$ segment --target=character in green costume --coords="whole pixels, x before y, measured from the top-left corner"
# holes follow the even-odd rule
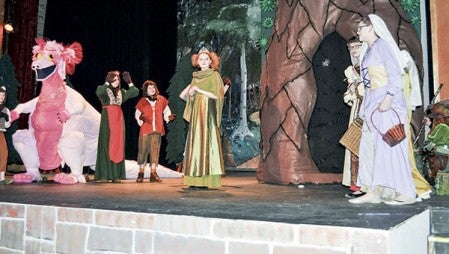
[[[217,70],[219,65],[219,59],[215,53],[204,48],[192,56],[192,64],[200,70],[193,72],[193,78],[191,84],[186,87],[180,95],[181,99],[187,101],[184,113],[184,119],[189,122],[189,128],[187,137],[183,164],[184,182],[190,188],[219,188],[221,185],[221,176],[224,172],[224,167],[221,142],[220,129],[224,96],[224,87],[222,79]]]
[[[117,71],[110,71],[107,75],[105,83],[97,87],[96,93],[100,100],[102,105],[101,119],[100,126],[95,174],[95,181],[107,181],[118,182],[126,178],[124,153],[125,143],[125,124],[121,105],[129,99],[138,96],[140,90],[133,85],[129,72],[123,72],[123,78],[128,85],[128,89],[121,88],[120,83],[120,73]]]

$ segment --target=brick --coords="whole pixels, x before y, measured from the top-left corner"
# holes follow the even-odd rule
[[[273,254],[296,254],[300,253],[315,254],[341,254],[362,253],[368,253],[366,252],[351,252],[350,247],[349,249],[335,248],[330,248],[315,246],[275,246],[273,250]],[[373,254],[375,253],[374,251]]]
[[[26,212],[27,213],[26,218],[26,236],[33,237],[41,239],[51,240],[55,239],[55,230],[56,212],[56,208],[54,207],[39,206],[29,205]]]
[[[53,242],[39,240],[33,239],[27,239],[29,240],[25,240],[25,253],[56,253],[55,247]]]
[[[154,225],[153,229],[156,231],[166,232],[179,234],[194,235],[200,235],[205,236],[210,235],[211,231],[211,219],[208,219],[191,216],[183,216],[161,215],[155,215],[154,220]]]
[[[88,224],[92,224],[94,220],[94,210],[87,209],[69,208],[59,208],[57,211],[57,220],[62,222],[83,223]]]
[[[140,231],[135,231],[134,251],[137,253],[153,253],[153,251],[154,233],[150,232]]]
[[[40,241],[34,239],[32,240],[26,240],[25,245],[25,253],[42,253],[41,250],[41,245]]]
[[[103,210],[95,210],[95,224],[99,226],[108,226],[124,228],[143,229],[151,229],[153,226],[154,215],[150,214],[141,213],[125,212],[109,211]]]
[[[56,253],[55,242],[50,242],[46,241],[41,244],[41,249],[42,253]]]
[[[155,234],[154,249],[154,253],[173,253],[196,254],[208,254],[212,253],[217,254],[225,254],[225,242],[211,239],[207,239],[193,236],[193,237],[177,235],[159,234]]]
[[[324,246],[346,247],[348,246],[348,242],[350,231],[350,229],[339,227],[320,226],[314,225],[299,225],[298,231],[299,233],[299,243],[304,244],[308,244]]]
[[[283,242],[293,242],[294,238],[294,226],[289,224],[278,223],[270,222],[263,222],[235,220],[215,220],[213,227],[213,231],[216,236],[220,238],[239,239],[251,240],[256,241]]]
[[[57,253],[84,253],[85,249],[88,229],[88,227],[83,225],[78,225],[63,223],[58,223],[56,226],[57,237],[56,240],[56,249]]]
[[[25,205],[14,204],[4,203],[0,203],[0,217],[17,218],[24,218],[25,214]]]
[[[1,225],[1,227],[0,246],[6,247],[12,249],[19,250],[23,250],[24,244],[24,230],[25,226],[23,220],[11,220],[3,219]]]
[[[120,229],[104,227],[91,227],[90,232],[88,238],[88,250],[91,251],[121,252],[128,253],[132,253],[133,239],[133,235],[132,231]]]
[[[234,254],[238,254],[240,253],[245,254],[249,253],[266,254],[271,254],[270,249],[270,245],[266,244],[257,243],[251,242],[253,243],[247,242],[229,242],[228,245],[228,253]]]

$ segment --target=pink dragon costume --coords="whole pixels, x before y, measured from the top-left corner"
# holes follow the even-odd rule
[[[83,175],[83,166],[95,167],[100,119],[100,114],[76,91],[65,84],[66,74],[74,74],[75,66],[81,62],[83,57],[82,47],[77,41],[68,46],[59,43],[38,38],[33,49],[33,56],[32,67],[36,75],[36,80],[42,82],[42,87],[39,96],[27,102],[19,104],[11,113],[12,120],[17,119],[21,113],[30,113],[28,129],[18,130],[13,136],[13,143],[26,168],[26,173],[14,175],[14,182],[28,183],[43,180],[39,170],[53,170],[66,163],[71,169],[71,174],[60,173],[54,176],[54,181],[62,184],[85,183],[86,179]]]

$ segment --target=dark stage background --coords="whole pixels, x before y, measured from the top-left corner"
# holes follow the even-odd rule
[[[122,0],[70,1],[48,0],[44,33],[44,37],[68,44],[77,41],[83,46],[84,58],[81,64],[77,66],[74,74],[70,77],[70,81],[75,89],[81,93],[97,110],[101,111],[101,105],[95,93],[96,87],[104,82],[107,71],[115,69],[130,72],[135,85],[140,88],[142,83],[149,78],[158,84],[162,96],[163,96],[175,71],[176,63],[177,4],[176,0]],[[140,96],[126,102],[122,107],[124,111],[126,123],[126,158],[135,160],[137,156],[137,143],[139,128],[134,118],[134,108]],[[161,164],[165,161],[164,153],[161,153]],[[126,83],[122,83],[126,88]]]

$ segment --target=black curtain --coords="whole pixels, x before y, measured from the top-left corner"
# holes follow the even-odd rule
[[[70,81],[75,89],[81,93],[92,105],[100,111],[101,104],[95,94],[96,87],[104,82],[108,70],[130,71],[135,86],[140,87],[145,80],[150,79],[156,82],[163,96],[176,67],[176,25],[177,2],[173,0],[122,0],[70,1],[48,0],[44,33],[46,38],[67,44],[77,41],[83,46],[84,59],[76,68],[75,73],[70,77]],[[140,96],[128,101],[122,107],[124,111],[126,124],[126,159],[136,160],[137,155],[137,144],[139,129],[134,118],[134,108]],[[161,153],[161,163],[165,162],[165,155]]]
[[[23,1],[7,0],[5,3],[6,18],[11,19],[14,23],[14,32],[6,35],[8,39],[4,49],[10,56],[15,69],[15,73],[20,85],[18,92],[18,98],[19,102],[25,102],[35,97],[34,93],[35,81],[34,74],[31,70],[32,55],[31,51],[35,43],[34,39],[36,35],[38,6],[39,2],[38,0],[29,0]],[[27,128],[28,126],[27,122],[28,118],[27,116],[21,116],[18,122],[19,124],[19,128]]]

